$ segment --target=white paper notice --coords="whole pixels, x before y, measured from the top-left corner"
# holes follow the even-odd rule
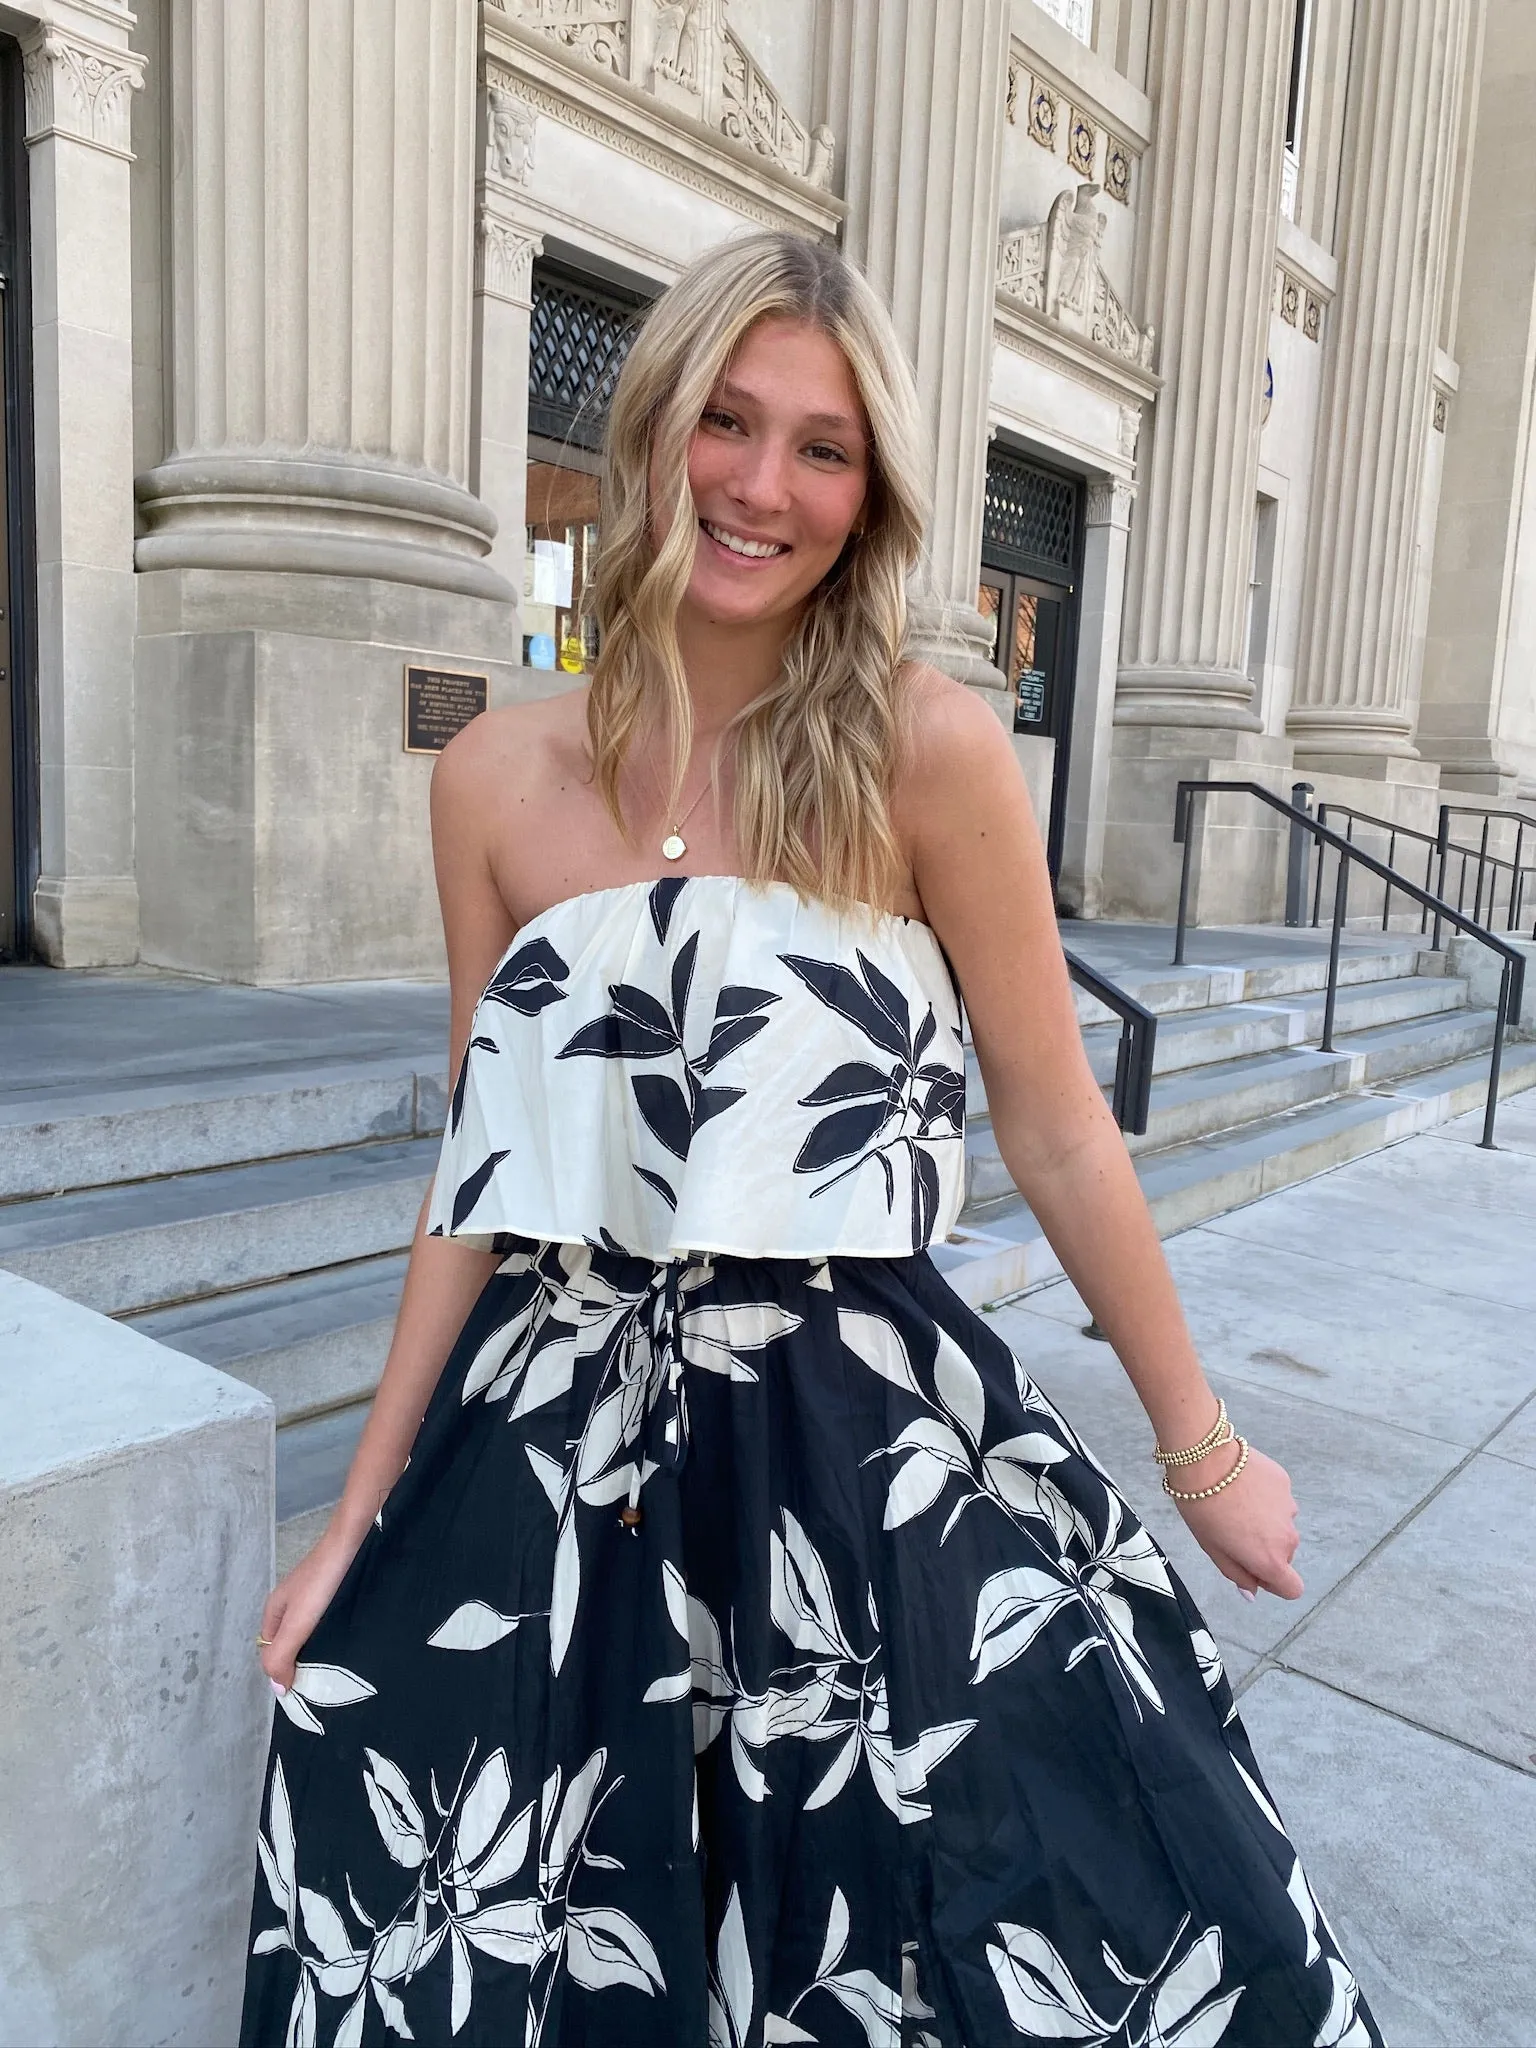
[[[531,594],[533,602],[569,608],[572,595],[574,560],[573,546],[551,540],[536,539],[533,544],[533,589]]]

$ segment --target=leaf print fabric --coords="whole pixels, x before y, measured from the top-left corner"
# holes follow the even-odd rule
[[[611,1242],[655,1261],[701,1250],[748,1256],[884,1256],[910,1254],[949,1232],[963,1196],[964,1065],[957,991],[935,936],[923,923],[883,914],[840,914],[787,888],[715,875],[600,890],[559,903],[523,927],[478,1004],[450,1107],[428,1228],[494,1250],[505,1235],[568,1243]]]
[[[522,931],[484,992],[453,1094],[430,1226],[500,1255],[440,1377],[409,1461],[310,1642],[276,1717],[259,1836],[242,2048],[373,2048],[400,2041],[492,2048],[1000,2048],[1033,2041],[1141,2048],[1379,2048],[1381,2037],[1264,1786],[1212,1639],[1179,1580],[1105,1472],[996,1336],[943,1282],[924,1247],[948,1230],[959,1202],[965,1093],[957,996],[933,933],[902,918],[845,919],[784,889],[677,877],[561,903]]]
[[[1260,1779],[1214,1645],[1176,1576],[1097,1463],[988,1326],[959,1303],[925,1257],[788,1261],[702,1256],[661,1266],[608,1247],[511,1244],[448,1361],[408,1466],[311,1642],[275,1728],[260,1834],[243,2048],[371,2048],[398,2041],[551,2048],[768,2048],[997,2048],[1042,2040],[1123,2048],[1370,2048],[1381,2039]]]

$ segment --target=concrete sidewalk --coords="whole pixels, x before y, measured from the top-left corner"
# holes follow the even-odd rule
[[[1221,1643],[1260,1762],[1392,2048],[1534,2048],[1536,2018],[1536,1100],[1505,1104],[1495,1153],[1476,1149],[1481,1119],[1469,1116],[1181,1234],[1166,1246],[1203,1358],[1239,1429],[1289,1468],[1300,1507],[1302,1600],[1244,1602],[1201,1554],[1159,1487],[1145,1416],[1111,1351],[1080,1333],[1087,1316],[1073,1288],[1058,1281],[992,1312],[995,1325],[1116,1476],[1191,1586]]]

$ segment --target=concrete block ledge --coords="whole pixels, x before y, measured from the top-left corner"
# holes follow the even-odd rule
[[[262,1394],[22,1278],[0,1270],[0,1825],[0,2048],[219,2048],[235,2040],[259,1798],[271,1699],[251,1644],[272,1568],[274,1410]]]

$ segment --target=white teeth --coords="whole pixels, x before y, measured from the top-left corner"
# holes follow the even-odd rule
[[[778,555],[788,550],[784,544],[746,540],[704,520],[704,530],[712,539],[732,552],[751,558],[764,558]]]

